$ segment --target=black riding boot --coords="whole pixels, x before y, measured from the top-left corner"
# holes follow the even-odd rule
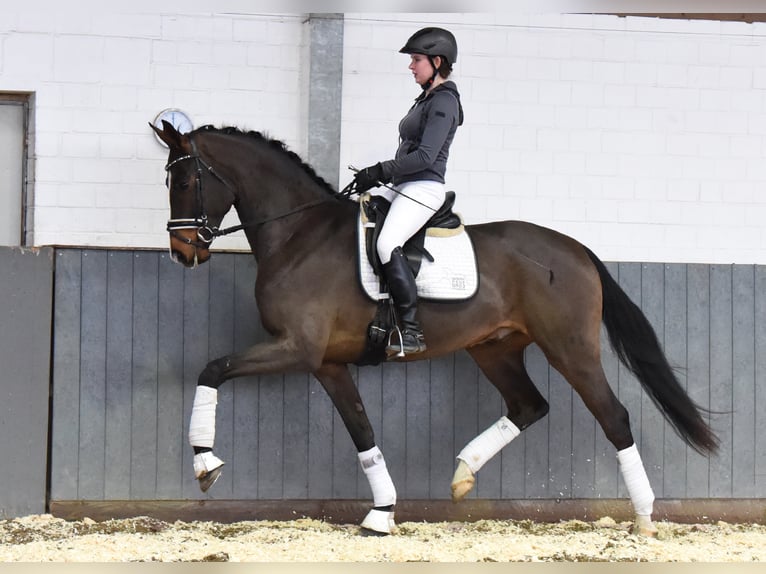
[[[419,353],[426,350],[423,334],[416,319],[417,305],[418,299],[415,278],[408,264],[401,247],[396,247],[392,252],[390,262],[383,265],[383,270],[390,294],[396,307],[399,316],[402,333],[402,347],[405,354]],[[386,349],[387,355],[396,354],[400,350],[397,344],[391,344]]]

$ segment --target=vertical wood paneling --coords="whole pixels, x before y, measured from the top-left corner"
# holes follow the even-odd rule
[[[405,364],[384,364],[382,370],[382,418],[379,433],[381,440],[381,445],[389,472],[396,486],[399,497],[403,497],[406,481],[406,391],[407,385]]]
[[[227,463],[222,478],[208,494],[201,494],[192,473],[192,451],[187,441],[188,419],[199,373],[209,360],[269,338],[260,325],[252,290],[257,270],[249,255],[217,253],[209,265],[188,271],[172,263],[164,252],[93,250],[59,250],[56,254],[53,374],[54,380],[51,491],[52,499],[241,498],[371,498],[371,493],[350,438],[321,385],[309,374],[249,377],[228,383],[219,390],[216,451]],[[694,401],[713,410],[712,425],[722,441],[722,452],[711,460],[686,447],[666,423],[633,376],[618,363],[602,331],[602,361],[608,381],[630,413],[632,427],[658,498],[766,496],[766,431],[764,376],[766,361],[766,270],[758,266],[609,263],[608,268],[653,324],[671,364]],[[457,451],[507,411],[499,394],[464,351],[428,362],[351,369],[401,498],[447,498]],[[613,447],[567,382],[549,364],[534,344],[526,353],[527,368],[534,383],[552,407],[549,416],[531,427],[481,470],[473,498],[625,498]]]
[[[52,404],[51,455],[50,469],[51,479],[51,498],[61,500],[78,499],[80,400],[81,305],[82,271],[81,252],[76,250],[60,250],[55,253],[55,268],[52,375],[54,383]]]
[[[455,458],[459,451],[455,446],[454,439],[453,411],[455,407],[454,394],[454,354],[431,360],[430,373],[430,426],[429,433],[431,457],[430,458],[428,498],[437,499],[442,499],[450,497],[449,483],[456,465]],[[360,369],[360,375],[365,370]]]
[[[158,495],[158,463],[160,459],[158,433],[158,323],[159,271],[158,254],[151,252],[132,252],[133,272],[133,301],[132,334],[133,339],[132,374],[131,436],[130,497],[136,499],[151,499]]]
[[[285,408],[284,401],[284,374],[260,376],[259,387],[258,435],[259,438],[257,455],[258,467],[258,497],[265,499],[278,499],[283,497],[283,441]],[[332,449],[332,443],[327,444],[328,449]]]
[[[547,418],[549,427],[548,460],[548,466],[549,496],[563,498],[570,498],[572,493],[572,463],[574,438],[572,431],[573,422],[572,415],[574,392],[571,386],[553,367],[549,367],[550,411]]]
[[[406,482],[404,486],[403,497],[421,499],[427,499],[429,495],[430,475],[430,434],[429,430],[431,425],[430,384],[430,363],[426,361],[408,363],[406,367],[407,381],[406,385],[407,393],[406,416]]]
[[[525,467],[524,498],[546,498],[549,493],[549,483],[548,478],[550,465],[548,455],[550,414],[527,429],[519,438],[523,438],[525,450],[524,457]],[[525,350],[525,360],[530,377],[543,397],[550,402],[557,399],[550,396],[549,389],[549,369],[548,364],[540,348],[536,345],[532,345]]]
[[[157,378],[158,368],[157,353],[158,343],[157,318],[159,289],[158,280],[158,253],[144,252],[129,253],[133,264],[133,310],[131,320],[131,325],[133,344],[133,353],[130,367],[132,384],[130,426],[131,447],[130,460],[130,498],[149,499],[157,496],[158,458],[157,421]]]
[[[332,445],[334,409],[330,399],[317,379],[311,376],[310,385],[309,426],[309,470],[308,496],[310,499],[317,498],[328,498],[332,497],[333,462],[331,454],[333,452]]]
[[[732,348],[732,406],[733,410],[732,447],[732,496],[739,498],[747,498],[756,496],[754,449],[753,444],[756,431],[755,394],[755,295],[754,290],[755,286],[754,267],[749,265],[734,265],[732,271],[733,335]]]
[[[687,300],[686,267],[682,265],[665,265],[664,289],[665,307],[663,320],[664,340],[663,347],[669,363],[682,386],[686,389],[688,369],[686,368],[687,356]],[[669,424],[663,421],[664,427],[663,470],[663,483],[662,488],[663,496],[670,498],[683,498],[686,494],[686,445]]]
[[[11,518],[46,512],[49,424],[50,360],[54,295],[53,284],[55,251],[48,246],[34,249],[0,246],[0,346],[0,459],[4,461],[0,494],[0,518]],[[77,363],[76,357],[72,357],[72,362]]]
[[[733,384],[732,375],[733,371],[732,309],[732,266],[713,265],[710,270],[710,408],[715,414],[713,418],[713,426],[718,433],[724,447],[718,455],[710,460],[710,497],[729,497],[733,495],[732,480],[732,459],[733,437],[732,433],[733,403]]]
[[[766,497],[766,267],[755,266],[755,290],[754,306],[755,324],[755,378],[756,384],[754,406],[755,412],[754,461],[754,468],[756,487],[756,497]]]
[[[184,464],[184,452],[188,448],[184,433],[186,413],[184,409],[184,377],[183,366],[184,360],[183,313],[184,272],[181,266],[172,262],[168,254],[164,253],[159,255],[158,268],[158,281],[157,330],[158,334],[157,365],[157,497],[163,499],[182,499],[182,489],[183,475],[191,472]]]
[[[309,404],[309,375],[298,373],[284,375],[284,442],[283,465],[284,473],[283,496],[288,499],[299,499],[308,497],[308,485],[310,469],[308,463],[308,454],[309,428],[308,424]]]
[[[259,430],[258,422],[259,400],[259,377],[241,377],[226,384],[230,387],[224,391],[232,394],[234,407],[232,426],[235,429],[231,444],[232,456],[229,467],[225,471],[232,477],[232,488],[237,497],[257,498],[258,488],[258,452]],[[267,335],[261,326],[254,298],[254,284],[256,276],[256,267],[253,257],[246,255],[238,255],[235,260],[233,301],[235,311],[233,319],[234,335],[234,347],[237,352],[245,352],[247,348],[256,343],[266,340]]]
[[[102,499],[104,494],[106,431],[106,389],[107,293],[107,251],[86,250],[82,254],[82,298],[83,304],[81,310],[81,363],[79,405],[80,422],[78,480],[78,497],[95,500]]]
[[[688,319],[687,336],[687,351],[689,359],[687,365],[687,393],[694,402],[705,410],[710,408],[710,356],[711,338],[710,309],[710,267],[705,265],[696,264],[687,266],[687,315]],[[687,446],[686,497],[710,497],[710,460]],[[706,414],[705,418],[710,420],[710,416]],[[717,431],[714,425],[712,430]]]
[[[106,392],[104,494],[104,499],[117,500],[130,499],[132,412],[133,316],[133,276],[132,253],[127,251],[108,251],[106,259],[107,268],[106,287],[107,296],[106,305]],[[154,458],[154,453],[150,450],[147,455]]]

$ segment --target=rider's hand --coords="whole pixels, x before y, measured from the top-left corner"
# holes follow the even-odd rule
[[[377,164],[367,167],[357,172],[354,178],[355,190],[356,193],[361,194],[374,187],[379,187],[383,178],[383,172],[381,164],[377,162]]]

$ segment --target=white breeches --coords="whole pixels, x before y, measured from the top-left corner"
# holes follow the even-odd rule
[[[377,248],[380,259],[383,264],[388,263],[394,248],[403,246],[406,241],[415,234],[442,205],[445,198],[445,184],[433,181],[414,181],[398,185],[396,189],[407,196],[401,195],[385,187],[377,188],[370,193],[384,197],[391,202],[391,206],[378,239]]]

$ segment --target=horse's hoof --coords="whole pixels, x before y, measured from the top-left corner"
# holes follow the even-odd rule
[[[220,476],[222,472],[222,466],[215,469],[204,474],[198,478],[200,488],[202,492],[206,492],[217,480]]]
[[[636,515],[635,521],[631,529],[631,533],[650,538],[656,538],[658,535],[658,531],[652,521],[650,516]]]
[[[221,467],[225,464],[222,460],[215,456],[212,451],[208,451],[194,455],[193,463],[195,476],[198,480],[202,492],[206,492],[216,481],[219,477],[221,473]]]
[[[463,460],[459,460],[458,466],[453,477],[451,487],[453,503],[457,503],[463,500],[468,493],[472,490],[475,484],[475,479],[474,475],[467,465]]]
[[[387,511],[372,509],[361,523],[362,533],[366,535],[385,536],[393,533],[395,529],[394,515],[394,511]]]

